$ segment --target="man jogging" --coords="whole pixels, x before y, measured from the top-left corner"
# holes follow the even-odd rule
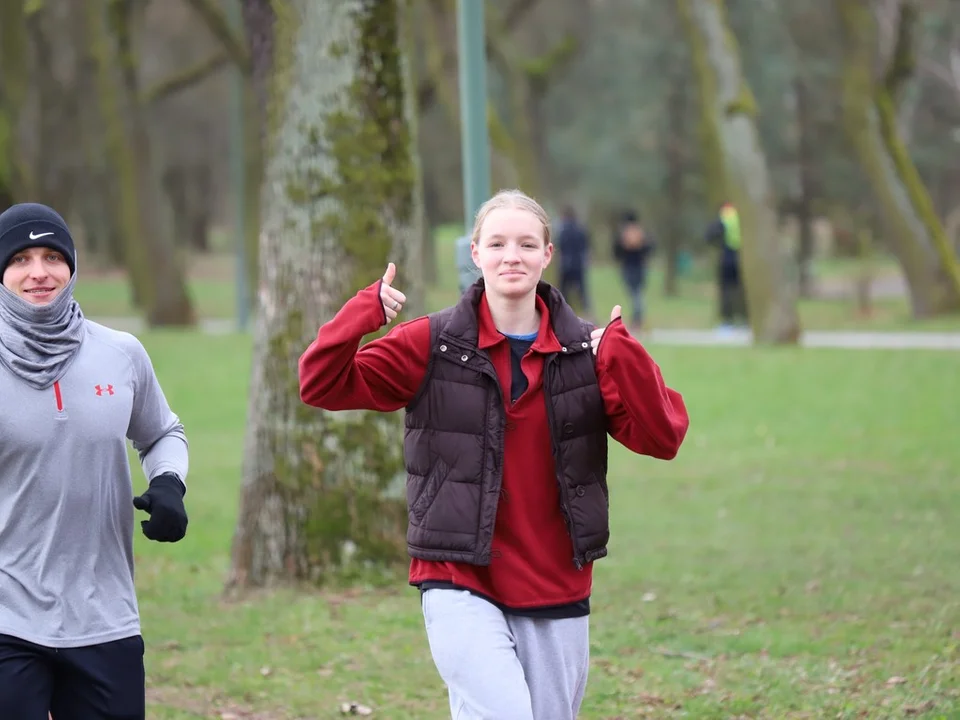
[[[145,718],[143,646],[133,574],[134,507],[150,514],[141,524],[146,538],[173,543],[184,537],[188,521],[183,502],[188,464],[187,442],[180,421],[167,404],[145,349],[135,337],[86,320],[73,296],[76,279],[76,252],[65,220],[44,204],[17,204],[0,214],[0,399],[0,640],[0,718],[27,720],[129,720]],[[144,494],[135,498],[125,444],[129,437],[138,453],[150,486]]]

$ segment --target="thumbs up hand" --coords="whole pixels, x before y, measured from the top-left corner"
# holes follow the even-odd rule
[[[593,352],[596,355],[601,338],[606,328],[596,328],[591,334],[591,344]],[[615,305],[611,311],[610,322],[611,323],[621,317],[622,309],[620,305]]]
[[[396,276],[396,266],[391,261],[387,267],[382,279],[380,298],[384,309],[384,313],[388,323],[397,318],[406,299],[404,294],[392,286],[392,284]]]

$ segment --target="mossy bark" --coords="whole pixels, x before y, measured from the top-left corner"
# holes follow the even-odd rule
[[[897,36],[898,40],[888,70],[877,80],[874,76],[878,29],[870,3],[863,0],[838,0],[837,5],[844,42],[843,89],[843,118],[845,129],[885,220],[892,248],[898,259],[908,286],[913,316],[919,318],[960,310],[960,263],[934,210],[929,195],[900,137],[896,124],[895,96],[904,77],[910,73],[913,64],[909,39],[909,15],[902,17]]]
[[[397,0],[273,0],[273,18],[260,14],[273,27],[263,34],[270,52],[254,52],[254,75],[269,62],[272,80],[269,93],[260,249],[260,299],[257,319],[240,512],[233,545],[233,566],[229,589],[301,581],[318,583],[346,573],[389,566],[405,558],[406,509],[401,415],[359,411],[332,413],[309,408],[298,400],[298,359],[322,323],[330,319],[356,290],[377,281],[391,259],[398,267],[396,285],[414,298],[419,281],[417,192],[399,29]],[[404,312],[412,317],[423,310],[413,303]]]
[[[725,201],[733,202],[739,213],[742,237],[741,270],[745,286],[749,318],[755,342],[763,344],[790,344],[799,341],[800,333],[796,283],[790,272],[790,262],[781,245],[773,187],[755,120],[756,104],[742,71],[738,45],[728,26],[723,0],[678,0],[677,6],[691,52],[699,96],[700,114],[699,130],[709,202],[715,210]]]

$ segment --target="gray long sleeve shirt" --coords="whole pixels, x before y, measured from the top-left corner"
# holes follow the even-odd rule
[[[100,644],[140,634],[139,612],[134,583],[133,533],[135,525],[132,482],[125,439],[131,440],[148,479],[169,471],[185,482],[188,468],[187,443],[182,424],[168,405],[145,349],[134,336],[87,321],[87,333],[74,360],[61,380],[46,391],[32,388],[0,364],[0,632],[47,647],[62,648]]]

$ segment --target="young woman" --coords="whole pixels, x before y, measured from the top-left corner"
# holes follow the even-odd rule
[[[483,274],[454,307],[398,325],[389,333],[358,348],[362,337],[399,317],[406,296],[392,285],[396,270],[391,262],[383,278],[358,293],[324,326],[300,360],[300,395],[307,404],[328,409],[406,410],[404,451],[407,473],[409,582],[420,589],[427,636],[434,662],[448,689],[452,717],[461,720],[574,720],[585,692],[589,658],[588,620],[593,561],[605,556],[608,537],[607,434],[637,453],[670,460],[678,452],[689,423],[682,397],[665,385],[657,365],[623,325],[617,305],[606,328],[595,328],[579,319],[555,289],[540,280],[553,254],[547,215],[535,201],[518,191],[503,191],[486,202],[478,212],[472,235],[472,257]]]
[[[135,337],[86,320],[72,294],[77,277],[75,246],[65,221],[48,206],[30,203],[15,205],[0,215],[0,399],[0,718],[28,720],[139,720],[145,717],[144,651],[133,573],[134,507],[151,513],[141,524],[145,537],[162,543],[183,539],[188,523],[183,501],[188,463],[187,444],[181,423],[167,404],[145,349]],[[128,437],[138,451],[150,487],[142,496],[134,497],[126,444]]]

